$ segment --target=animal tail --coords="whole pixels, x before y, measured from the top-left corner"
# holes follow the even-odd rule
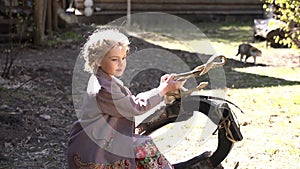
[[[238,56],[240,54],[240,50],[238,50],[238,53],[234,56]]]
[[[234,56],[238,56],[241,52],[240,53],[241,49],[241,45],[239,45],[238,49],[238,53]]]

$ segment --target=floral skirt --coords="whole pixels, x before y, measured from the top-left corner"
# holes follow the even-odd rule
[[[107,164],[102,164],[90,162],[83,162],[78,154],[75,154],[73,157],[74,164],[76,169],[130,169],[134,168],[139,169],[173,169],[173,167],[161,153],[156,146],[151,138],[147,137],[140,137],[134,142],[137,143],[137,144],[135,148],[135,152],[136,156],[135,160],[135,164],[132,164],[130,160],[122,160]],[[135,167],[132,166],[137,166]]]
[[[136,148],[136,168],[139,169],[169,169],[173,168],[172,166],[167,160],[160,152],[154,143],[151,139],[149,139],[144,142],[139,144]]]

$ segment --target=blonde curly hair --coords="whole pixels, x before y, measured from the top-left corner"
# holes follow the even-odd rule
[[[95,74],[98,68],[97,64],[95,63],[100,63],[104,57],[110,50],[111,49],[117,45],[120,46],[128,46],[130,43],[127,37],[117,29],[99,29],[90,35],[87,41],[83,47],[81,52],[81,56],[84,58],[85,62],[84,70],[89,72]]]

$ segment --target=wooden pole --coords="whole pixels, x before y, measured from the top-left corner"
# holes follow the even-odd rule
[[[131,23],[131,0],[127,0],[127,26],[130,27]]]

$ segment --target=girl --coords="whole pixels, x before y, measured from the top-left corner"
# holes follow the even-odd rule
[[[134,134],[135,125],[134,120],[134,116],[143,114],[161,102],[165,94],[170,91],[176,90],[183,86],[184,81],[175,81],[173,75],[165,75],[161,77],[161,81],[159,87],[147,92],[147,98],[145,93],[134,96],[130,92],[117,77],[122,75],[126,66],[126,58],[129,47],[129,42],[128,38],[117,30],[98,30],[91,35],[83,48],[82,53],[85,60],[85,69],[92,74],[88,82],[87,91],[83,100],[82,108],[77,120],[72,127],[68,143],[68,164],[70,169],[76,168],[85,169],[111,168],[115,169],[120,168],[124,169],[147,168],[152,169],[157,168],[161,168],[165,169],[172,168],[171,164],[167,161],[157,148],[150,137],[146,136],[142,136]]]

